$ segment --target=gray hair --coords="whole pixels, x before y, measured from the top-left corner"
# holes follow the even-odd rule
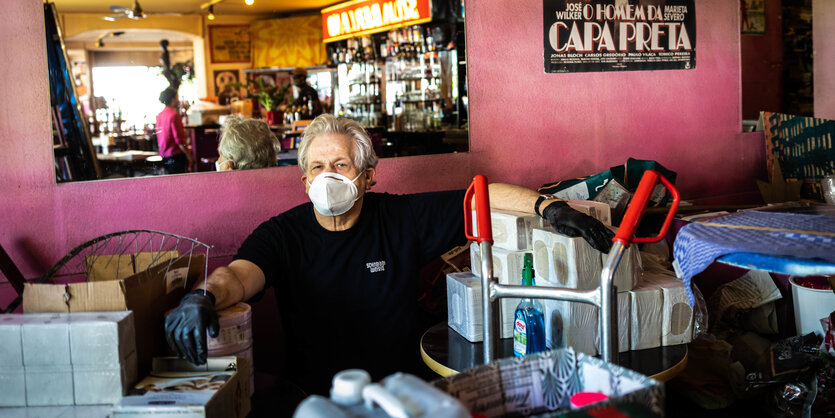
[[[246,118],[235,115],[231,115],[226,118],[221,129],[219,152],[228,159],[233,161],[236,169],[251,169],[276,166],[278,141],[266,123],[260,120]]]
[[[313,140],[319,136],[325,134],[341,134],[349,136],[355,143],[353,161],[354,165],[359,171],[363,171],[369,168],[375,168],[378,162],[378,159],[374,151],[371,139],[366,130],[357,122],[353,120],[345,118],[338,118],[329,114],[321,114],[314,119],[304,130],[302,140],[298,152],[298,158],[299,166],[303,173],[307,174],[308,158],[308,149]]]

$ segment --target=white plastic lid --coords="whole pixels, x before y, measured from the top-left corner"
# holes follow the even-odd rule
[[[357,404],[363,401],[362,392],[364,387],[371,383],[370,375],[365,370],[357,369],[350,369],[339,372],[335,375],[332,382],[330,397],[333,402],[343,405],[350,405]]]

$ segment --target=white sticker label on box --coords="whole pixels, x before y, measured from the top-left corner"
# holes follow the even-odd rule
[[[165,278],[166,282],[166,294],[171,293],[174,289],[179,288],[184,288],[188,271],[188,267],[182,267],[180,268],[172,269],[168,271]]]
[[[588,200],[590,195],[587,184],[585,182],[581,182],[567,188],[553,194],[557,197],[566,200]]]

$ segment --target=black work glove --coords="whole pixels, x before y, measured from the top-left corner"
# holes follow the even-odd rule
[[[206,331],[214,338],[219,335],[219,320],[214,308],[216,298],[212,293],[201,290],[193,290],[185,295],[178,306],[165,319],[165,331],[168,344],[175,353],[181,358],[185,358],[195,365],[206,364],[208,353]]]
[[[565,202],[561,201],[557,201],[548,205],[542,212],[542,216],[554,227],[557,232],[570,237],[576,237],[581,236],[594,248],[604,253],[608,253],[612,245],[612,240],[615,234],[597,219],[573,209]]]

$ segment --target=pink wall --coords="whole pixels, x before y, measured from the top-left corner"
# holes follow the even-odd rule
[[[551,180],[594,173],[625,161],[628,156],[656,160],[679,173],[678,183],[685,199],[738,194],[755,190],[753,175],[762,163],[761,150],[750,137],[736,135],[740,129],[740,69],[737,3],[723,0],[697,0],[697,66],[695,70],[609,73],[543,74],[541,0],[467,2],[467,3],[468,56],[471,96],[471,153],[386,159],[380,163],[378,191],[413,192],[465,187],[474,173],[485,173],[491,181],[509,182],[534,187]],[[14,1],[0,9],[0,62],[6,63],[0,88],[0,177],[0,242],[29,279],[37,276],[78,244],[101,234],[132,228],[154,229],[193,237],[216,246],[216,255],[229,256],[258,223],[277,213],[305,201],[298,168],[288,167],[249,171],[63,184],[53,184],[48,95],[41,0]]]
[[[468,58],[473,119],[471,130],[474,171],[486,173],[491,180],[535,186],[569,176],[591,174],[624,162],[628,156],[656,160],[678,173],[678,185],[687,199],[732,194],[755,189],[752,172],[759,162],[749,142],[734,135],[740,131],[740,40],[737,3],[724,0],[697,0],[696,70],[551,74],[543,73],[542,0],[467,2]]]
[[[760,111],[781,112],[783,46],[782,39],[782,0],[766,0],[766,31],[764,35],[745,34],[741,36],[741,66],[743,119],[758,119]]]
[[[817,118],[835,119],[835,70],[835,36],[831,35],[835,32],[835,2],[828,0],[813,0],[813,29],[814,51],[814,111]]]

